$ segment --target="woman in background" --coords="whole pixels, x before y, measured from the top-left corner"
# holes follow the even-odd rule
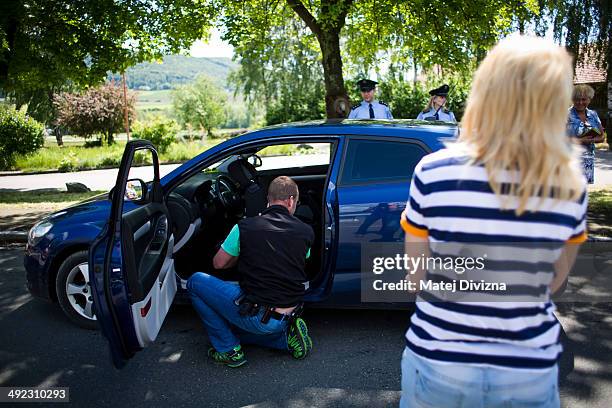
[[[582,84],[575,86],[572,96],[573,105],[569,110],[567,126],[568,132],[583,148],[582,157],[583,171],[589,184],[594,184],[594,169],[595,143],[600,143],[604,141],[605,133],[602,125],[596,111],[587,109],[594,95],[594,89],[588,85]]]
[[[450,88],[446,83],[441,86],[429,91],[430,99],[426,107],[418,114],[417,119],[419,120],[438,121],[457,122],[454,113],[445,108],[448,94]]]
[[[564,282],[575,259],[579,245],[586,240],[586,184],[580,169],[577,151],[566,134],[567,107],[572,100],[572,65],[570,55],[562,48],[545,39],[516,36],[504,40],[491,50],[476,72],[463,119],[458,143],[424,157],[415,168],[410,189],[410,197],[400,221],[406,234],[406,254],[412,258],[449,251],[460,255],[485,250],[487,277],[508,283],[507,292],[493,295],[477,291],[468,294],[434,293],[425,289],[418,294],[415,312],[412,316],[402,360],[402,386],[401,407],[488,407],[515,406],[560,407],[557,363],[563,347],[559,341],[560,325],[554,314],[555,306],[550,297]],[[435,281],[440,272],[434,268],[407,275],[406,279],[415,282],[418,291],[421,281]],[[449,269],[454,277],[460,279],[458,269]],[[542,242],[554,248],[541,248]]]

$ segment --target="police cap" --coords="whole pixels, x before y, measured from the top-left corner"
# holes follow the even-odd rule
[[[449,86],[446,84],[443,85],[435,89],[430,90],[429,93],[432,96],[447,96],[449,91]]]
[[[357,82],[357,83],[360,89],[360,90],[365,92],[370,91],[374,89],[377,83],[378,82],[367,79],[362,79]]]

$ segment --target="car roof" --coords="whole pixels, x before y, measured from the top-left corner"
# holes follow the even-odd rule
[[[314,134],[337,135],[357,135],[404,136],[414,138],[420,136],[435,134],[439,137],[456,137],[458,127],[456,123],[439,121],[429,121],[410,119],[391,119],[387,120],[357,119],[328,119],[321,120],[286,123],[266,127],[244,134],[238,137],[250,141],[258,138],[281,135],[303,135]]]

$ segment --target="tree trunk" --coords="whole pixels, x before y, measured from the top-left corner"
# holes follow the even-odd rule
[[[608,63],[607,76],[607,122],[606,127],[607,139],[608,147],[609,151],[612,151],[612,64]]]
[[[328,119],[337,118],[345,118],[349,112],[349,100],[344,84],[339,39],[340,32],[345,23],[345,19],[353,0],[321,0],[320,16],[327,16],[329,21],[325,25],[321,25],[300,0],[286,0],[287,3],[317,37],[322,53],[322,63],[324,71],[324,79],[326,90],[326,115]]]
[[[57,144],[59,147],[63,146],[63,133],[60,127],[56,125],[54,126],[53,127],[53,132],[56,138]]]
[[[337,118],[345,118],[348,114],[350,105],[343,78],[341,52],[340,54],[339,32],[333,31],[322,31],[320,36],[318,37],[322,54],[322,62],[324,73],[324,77],[326,92],[325,98],[326,106],[326,115],[328,119]]]

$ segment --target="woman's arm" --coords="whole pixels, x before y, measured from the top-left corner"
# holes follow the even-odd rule
[[[411,258],[419,258],[424,256],[426,258],[430,256],[428,238],[416,236],[407,232],[405,235],[405,253]],[[426,270],[422,267],[407,274],[405,279],[410,282],[414,282],[416,290],[413,293],[420,291],[420,282],[425,278]]]
[[[566,280],[574,264],[581,244],[577,243],[566,243],[558,260],[554,263],[555,275],[553,279],[549,285],[550,291],[553,294],[561,288]]]

